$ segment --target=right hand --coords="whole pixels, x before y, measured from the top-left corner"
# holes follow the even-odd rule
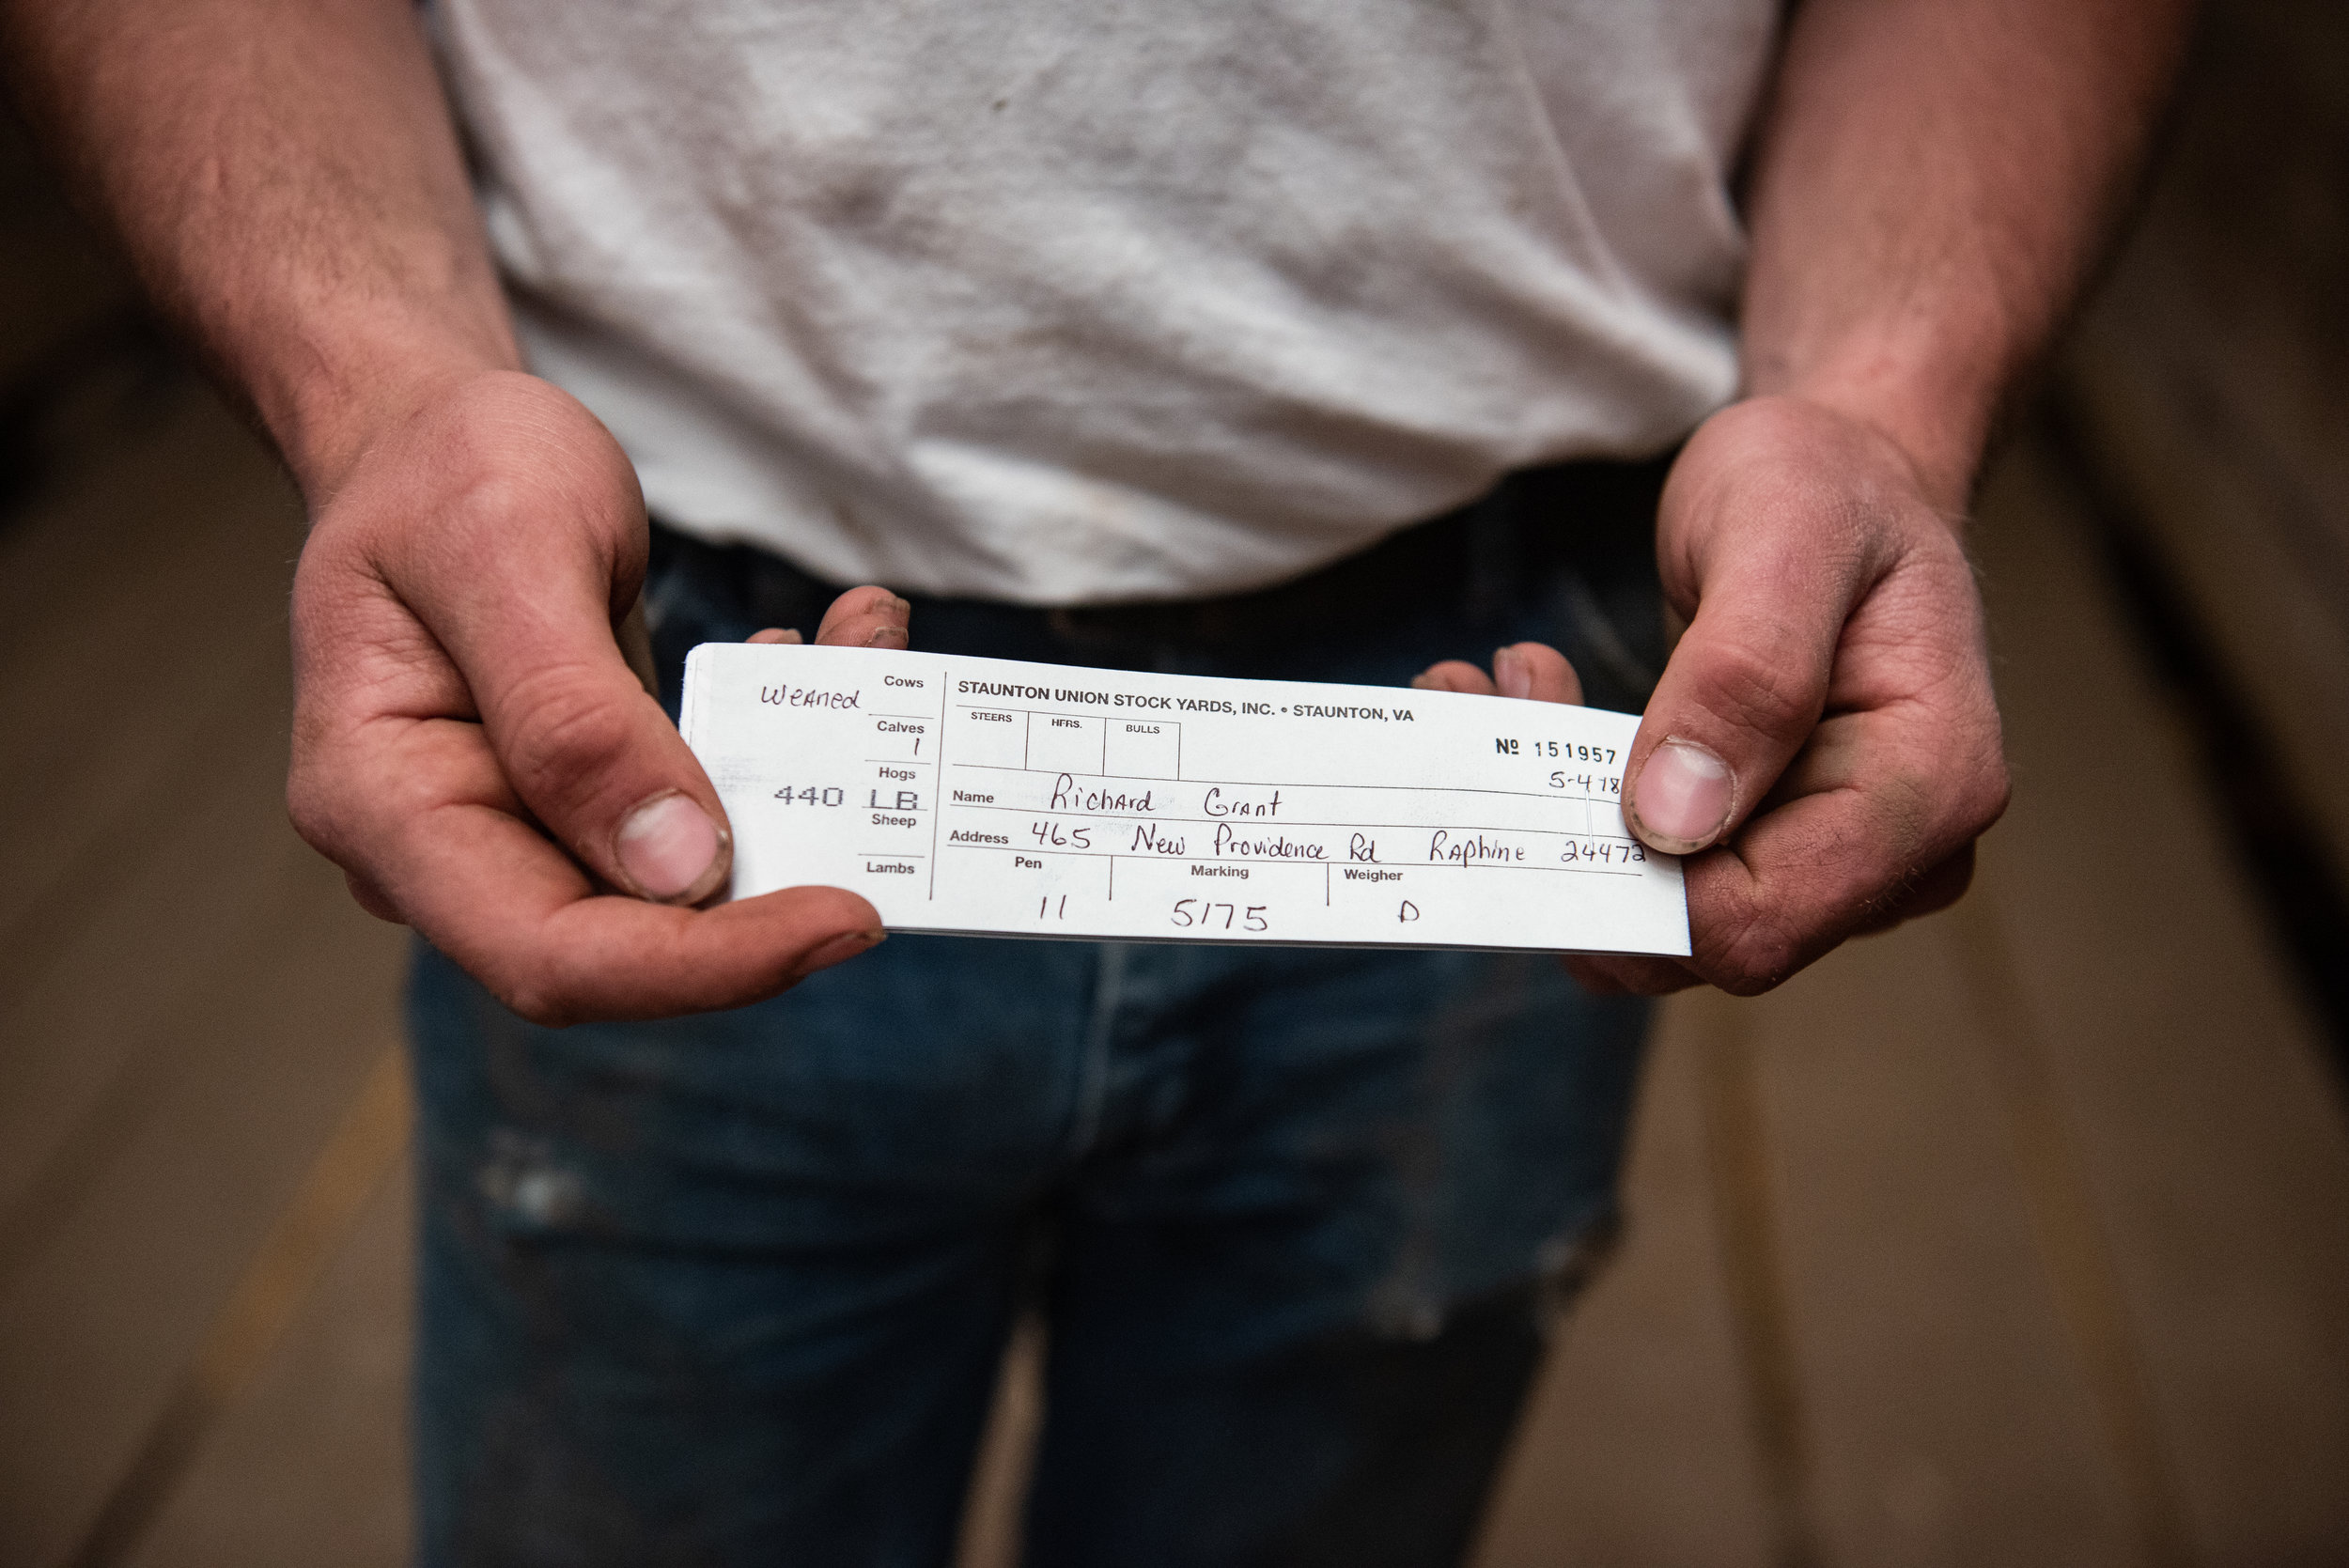
[[[412,925],[520,1014],[541,1024],[661,1017],[751,1003],[881,940],[880,920],[865,900],[841,889],[799,888],[698,909],[730,872],[731,839],[719,798],[680,735],[622,659],[614,629],[636,599],[648,550],[646,513],[631,466],[611,436],[582,406],[545,381],[500,371],[458,380],[365,449],[319,503],[292,592],[295,715],[288,804],[299,833],[345,870],[355,897],[374,914]],[[818,642],[904,647],[907,606],[883,589],[845,594],[826,617]]]

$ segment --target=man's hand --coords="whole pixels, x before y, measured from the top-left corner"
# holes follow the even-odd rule
[[[1690,960],[1595,959],[1576,966],[1589,983],[1655,992],[1705,980],[1743,994],[1767,989],[1849,936],[1951,903],[1969,881],[1974,840],[2003,810],[2007,785],[1974,582],[1955,531],[1998,411],[2049,340],[2124,194],[2188,28],[2189,0],[2090,0],[2052,7],[2017,0],[1809,0],[1790,9],[1781,63],[1751,146],[1742,204],[1752,236],[1743,300],[1744,400],[1709,419],[1681,453],[1659,508],[1658,557],[1668,599],[1690,623],[1650,703],[1625,777],[1631,831],[1658,848],[1685,853],[1693,952]]]
[[[1970,881],[1974,842],[2004,810],[2007,783],[1976,584],[1952,519],[1937,511],[1906,455],[1874,428],[1819,405],[1783,396],[1735,404],[1703,426],[1673,467],[1658,516],[1659,560],[1668,603],[1689,623],[1649,705],[1626,765],[1625,816],[1635,834],[1657,848],[1685,856],[1693,956],[1687,960],[1604,958],[1577,963],[1586,983],[1656,993],[1706,981],[1741,995],[1768,989],[1849,937],[1953,903]]]
[[[1761,398],[1724,410],[1698,432],[1672,471],[1659,515],[1659,557],[1668,601],[1689,623],[1649,705],[1626,764],[1626,823],[1644,843],[1685,859],[1692,948],[1689,960],[1612,957],[1574,959],[1577,975],[1598,989],[1663,992],[1707,981],[1742,995],[1768,989],[1855,933],[1883,928],[1953,902],[1969,881],[1975,840],[2004,809],[2007,786],[1975,583],[1950,520],[1935,510],[1908,459],[1882,434],[1833,411],[1792,398]],[[1419,684],[1553,701],[1578,701],[1579,683],[1554,650],[1529,643],[1498,652],[1494,682],[1466,663],[1438,664]]]
[[[519,371],[520,357],[416,7],[409,0],[179,0],[166,17],[132,0],[0,0],[0,63],[9,90],[135,258],[151,293],[268,431],[302,489],[315,527],[298,571],[292,610],[297,700],[288,804],[301,833],[341,865],[366,908],[416,927],[521,1014],[544,1022],[658,1016],[750,1002],[881,939],[871,907],[839,890],[796,889],[705,911],[689,907],[723,884],[731,851],[717,797],[679,736],[625,665],[613,628],[634,600],[647,549],[644,510],[632,470],[608,434],[577,402]],[[903,645],[904,604],[879,590],[858,590],[833,608],[822,637]]]
[[[567,396],[525,375],[505,372],[467,377],[435,390],[403,424],[366,448],[319,509],[294,584],[293,636],[297,695],[289,805],[301,834],[345,869],[356,896],[374,913],[411,924],[521,1014],[542,1023],[661,1016],[754,1001],[882,939],[877,914],[845,890],[799,888],[707,909],[690,908],[724,884],[731,845],[717,795],[674,726],[625,663],[613,629],[636,598],[647,549],[645,514],[631,468],[601,425]],[[907,606],[881,589],[857,589],[834,604],[818,641],[904,647]]]

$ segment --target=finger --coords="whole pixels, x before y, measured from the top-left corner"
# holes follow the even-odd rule
[[[1703,982],[1701,977],[1677,959],[1629,955],[1576,955],[1563,960],[1570,974],[1587,989],[1600,996],[1624,995],[1662,996],[1692,987]]]
[[[823,645],[904,649],[909,644],[910,606],[906,600],[880,587],[869,586],[851,589],[839,596],[825,613],[815,641]]]
[[[1597,995],[1668,995],[1703,983],[1703,977],[1682,960],[1650,956],[1574,955],[1562,959],[1566,969],[1582,986]],[[1951,906],[1968,891],[1975,868],[1975,846],[1970,843],[1883,899],[1852,930],[1852,934],[1875,934]]]
[[[1934,913],[1957,902],[1969,888],[1976,867],[1976,846],[1969,842],[1955,853],[1913,878],[1882,900],[1858,926],[1858,934],[1873,934],[1888,930],[1907,921]]]
[[[475,726],[443,721],[412,722],[375,759],[383,768],[397,767],[433,805],[386,806],[388,850],[376,868],[387,893],[433,944],[480,979],[511,1009],[542,1024],[652,1017],[748,1004],[877,943],[884,933],[870,904],[846,890],[803,887],[697,910],[597,893],[577,864],[513,811],[495,759]]]
[[[801,634],[797,629],[770,628],[753,633],[745,642],[754,644],[799,644],[803,641]]]
[[[643,899],[686,905],[701,902],[723,887],[731,864],[731,837],[723,807],[698,763],[657,702],[645,693],[616,659],[543,665],[516,678],[483,704],[492,742],[527,810],[604,881]]]
[[[368,913],[378,919],[396,925],[407,924],[396,906],[370,879],[357,872],[345,869],[347,887],[354,900]]]
[[[1494,682],[1486,673],[1466,660],[1443,660],[1430,667],[1413,679],[1411,685],[1414,689],[1453,691],[1479,695],[1494,695],[1497,691]]]
[[[1569,705],[1579,705],[1583,694],[1579,676],[1564,656],[1545,644],[1526,642],[1497,649],[1493,658],[1494,678],[1500,696]]]
[[[1848,788],[1801,797],[1754,818],[1728,845],[1683,862],[1695,970],[1728,991],[1748,996],[1771,988],[1852,934],[1885,927],[1956,896],[1966,885],[1965,847],[1992,823],[2004,804],[2003,770],[1995,762],[1978,768],[1952,760],[1931,735],[1905,748],[1889,737],[1874,743],[1882,759]],[[1921,728],[1946,733],[1958,725],[1928,720]]]
[[[1561,962],[1571,977],[1586,991],[1596,996],[1609,997],[1628,994],[1627,989],[1616,976],[1612,966],[1606,959],[1578,955],[1562,956]]]

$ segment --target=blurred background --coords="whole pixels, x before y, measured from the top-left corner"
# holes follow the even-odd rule
[[[2155,179],[2117,260],[2011,435],[1983,493],[1975,543],[1989,603],[2017,792],[1969,898],[1952,913],[1849,947],[1765,1000],[1682,997],[1665,1007],[1635,1136],[1625,1245],[1560,1330],[1480,1546],[1483,1565],[2349,1564],[2349,8],[2333,0],[2223,0],[2213,8]],[[285,824],[286,595],[302,518],[276,466],[153,328],[121,268],[77,225],[11,124],[0,128],[0,1562],[17,1568],[401,1562],[410,1205],[397,1001],[404,936],[367,918]],[[1009,1561],[1033,1399],[1033,1341],[1009,1359],[964,1543],[971,1568]]]

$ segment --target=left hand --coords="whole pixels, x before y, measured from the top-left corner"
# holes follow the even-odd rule
[[[1852,935],[1882,929],[1952,903],[1970,882],[1974,842],[2003,812],[2008,787],[1979,597],[1945,497],[1932,494],[1921,468],[1886,435],[1851,415],[1797,397],[1756,397],[1715,414],[1691,440],[1673,468],[1658,513],[1658,559],[1668,601],[1689,623],[1649,705],[1626,765],[1625,819],[1640,840],[1684,858],[1692,952],[1688,959],[1614,956],[1570,959],[1577,976],[1596,989],[1658,994],[1706,982],[1743,996],[1768,990]],[[1495,680],[1457,660],[1432,666],[1415,685],[1573,702],[1579,684],[1554,649],[1524,643],[1496,655]]]

